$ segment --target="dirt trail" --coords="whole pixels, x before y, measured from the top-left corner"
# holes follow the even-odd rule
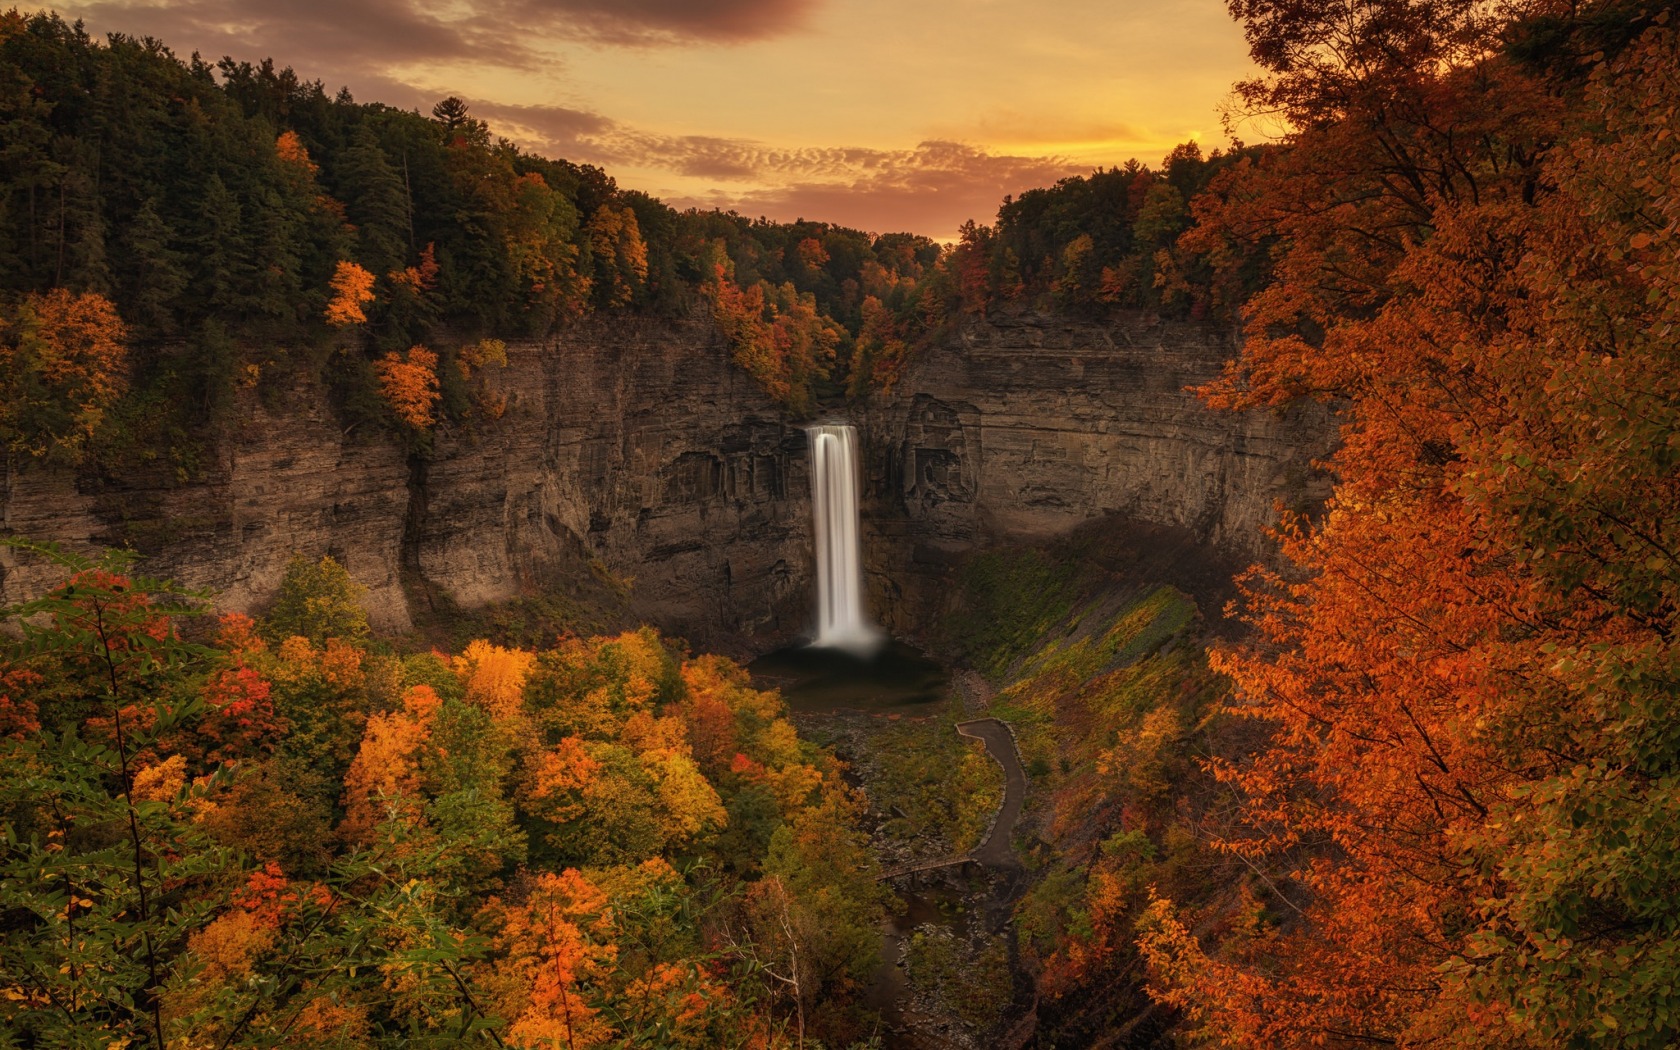
[[[1006,723],[994,718],[985,718],[959,723],[956,727],[959,734],[982,741],[990,754],[1001,766],[1005,774],[1004,797],[991,829],[985,840],[970,853],[975,860],[991,868],[1012,868],[1020,866],[1011,846],[1013,832],[1023,809],[1027,783],[1012,733]]]

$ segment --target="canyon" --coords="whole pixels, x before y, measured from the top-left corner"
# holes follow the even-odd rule
[[[1217,413],[1201,403],[1192,388],[1213,380],[1237,350],[1229,329],[1133,314],[1104,324],[1027,313],[1008,313],[964,321],[918,360],[890,397],[877,398],[867,411],[864,444],[869,456],[864,515],[872,592],[889,628],[907,634],[940,596],[949,568],[975,549],[1052,539],[1098,518],[1165,528],[1184,541],[1213,548],[1238,563],[1266,559],[1274,547],[1268,533],[1282,509],[1309,513],[1328,497],[1331,479],[1314,465],[1332,449],[1336,426],[1327,407],[1310,403],[1275,412]]]
[[[484,373],[491,390],[508,399],[502,418],[438,431],[428,456],[412,454],[391,437],[342,427],[322,390],[306,381],[280,398],[244,395],[237,418],[188,479],[157,462],[110,474],[10,463],[0,495],[0,533],[60,542],[75,550],[127,546],[143,555],[142,571],[217,592],[223,608],[257,611],[272,597],[293,554],[335,556],[363,586],[374,627],[399,633],[433,610],[478,608],[582,581],[624,595],[625,611],[703,647],[739,655],[762,652],[797,636],[810,625],[814,573],[807,434],[740,369],[707,319],[612,318],[569,328],[548,341],[509,344],[507,368]],[[1104,515],[1173,527],[1243,556],[1262,556],[1276,505],[1311,507],[1328,489],[1312,466],[1334,436],[1328,413],[1296,408],[1286,415],[1210,413],[1186,388],[1213,378],[1234,347],[1225,329],[1138,317],[1092,324],[1025,313],[962,322],[916,360],[894,390],[851,412],[862,433],[864,545],[870,601],[883,624],[910,635],[950,566],[974,548],[1055,535]],[[23,552],[0,550],[0,598],[12,602],[39,591],[49,571]]]

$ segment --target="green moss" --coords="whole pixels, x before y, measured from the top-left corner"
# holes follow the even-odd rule
[[[994,682],[1001,682],[1011,665],[1041,644],[1044,636],[1069,616],[1074,600],[1074,565],[1033,548],[986,553],[973,559],[961,570],[959,606],[945,621],[945,633],[951,648],[965,661]]]

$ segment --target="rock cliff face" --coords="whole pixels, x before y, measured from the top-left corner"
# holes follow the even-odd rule
[[[1113,516],[1188,530],[1195,538],[1243,557],[1260,557],[1268,548],[1265,529],[1276,521],[1275,504],[1309,508],[1328,495],[1328,480],[1310,466],[1331,448],[1334,426],[1327,412],[1312,405],[1277,414],[1209,412],[1185,388],[1212,380],[1236,350],[1228,333],[1215,328],[1137,318],[1104,324],[1088,324],[1030,314],[967,322],[914,365],[890,398],[872,404],[866,416],[867,496],[865,515],[871,596],[897,631],[912,627],[901,618],[927,606],[946,568],[963,553],[980,546],[1058,535],[1096,517]]]
[[[586,573],[630,584],[631,611],[696,642],[728,648],[760,648],[806,627],[811,553],[805,437],[747,377],[732,366],[708,324],[627,321],[581,326],[544,345],[509,346],[509,367],[488,377],[510,402],[503,418],[466,432],[438,433],[433,456],[422,462],[388,440],[343,433],[319,390],[301,389],[284,409],[270,413],[253,401],[201,480],[177,486],[142,471],[117,479],[39,469],[10,472],[0,496],[0,531],[65,542],[74,547],[130,545],[149,556],[143,570],[220,591],[225,608],[258,609],[273,596],[291,554],[336,556],[368,590],[368,607],[377,628],[400,631],[411,623],[411,601],[446,597],[464,608],[510,598]],[[0,551],[0,595],[12,601],[40,587],[45,573],[28,559]]]
[[[728,358],[708,324],[624,320],[573,328],[550,343],[509,346],[509,366],[488,378],[510,401],[504,418],[463,432],[439,432],[430,458],[412,457],[387,437],[344,432],[319,389],[298,389],[287,406],[270,412],[252,399],[200,479],[182,485],[144,465],[115,479],[37,468],[9,471],[0,494],[0,531],[82,546],[131,546],[149,556],[143,570],[221,592],[224,607],[257,610],[273,597],[290,556],[332,554],[365,586],[376,627],[398,631],[410,625],[416,600],[474,607],[590,576],[629,585],[630,612],[706,647],[739,653],[762,651],[807,629],[812,601],[809,469],[805,435]],[[865,461],[865,545],[874,607],[890,627],[910,635],[955,557],[982,545],[1061,533],[1098,516],[1115,515],[1192,530],[1198,538],[1250,554],[1262,550],[1274,500],[1308,506],[1325,491],[1308,462],[1328,447],[1331,428],[1324,414],[1231,416],[1207,412],[1183,388],[1214,376],[1232,348],[1220,332],[1177,324],[1083,324],[1026,316],[967,324],[925,355],[893,394],[860,413]],[[10,601],[38,591],[48,575],[31,559],[0,550],[0,598]]]

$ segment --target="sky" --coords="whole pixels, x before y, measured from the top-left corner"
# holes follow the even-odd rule
[[[334,91],[425,112],[440,98],[456,94],[494,131],[537,153],[602,166],[624,187],[646,191],[677,207],[718,207],[779,220],[818,219],[875,232],[909,231],[948,241],[965,220],[991,222],[1004,196],[1135,158],[1154,165],[1176,144],[1195,138],[1208,150],[1228,142],[1219,117],[1233,82],[1252,73],[1241,31],[1218,0],[92,0],[58,5],[61,15],[85,21],[90,32],[158,37],[182,57],[273,59]]]

